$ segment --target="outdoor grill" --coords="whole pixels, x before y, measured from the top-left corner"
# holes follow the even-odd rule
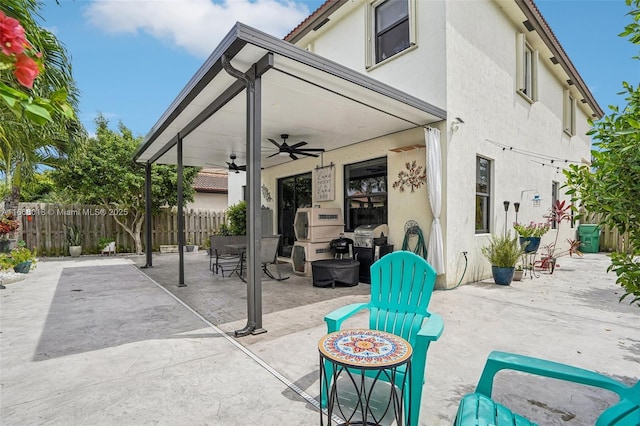
[[[344,237],[342,233],[338,239],[331,240],[330,244],[336,258],[342,258],[346,256],[352,257],[353,247],[354,243],[352,239]]]
[[[354,258],[360,263],[359,282],[371,283],[370,270],[370,266],[381,257],[393,251],[393,245],[387,245],[388,226],[385,224],[375,224],[371,225],[364,225],[357,227],[354,231]]]
[[[386,237],[388,234],[388,227],[385,223],[380,225],[363,225],[356,228],[354,232],[354,247],[361,247],[372,248],[376,245],[382,245],[386,244]]]

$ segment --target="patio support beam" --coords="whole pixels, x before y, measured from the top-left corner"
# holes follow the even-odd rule
[[[177,138],[177,191],[178,229],[178,241],[179,263],[179,274],[178,287],[186,287],[184,280],[184,219],[183,180],[183,142],[182,135],[178,133]]]
[[[262,327],[262,298],[260,252],[262,230],[260,201],[261,192],[261,79],[258,64],[254,64],[248,74],[234,68],[226,56],[222,55],[221,59],[224,70],[230,75],[242,82],[246,88],[246,139],[247,165],[247,211],[247,248],[246,252],[247,260],[247,323],[244,328],[235,331],[235,336],[240,337],[252,334],[258,334],[266,332]],[[267,63],[272,62],[272,55],[267,55]]]
[[[148,161],[145,165],[145,226],[145,249],[146,261],[145,268],[152,267],[152,231],[153,227],[152,218],[152,193],[151,189],[152,185],[151,181],[152,177],[151,171],[152,167],[152,163]]]

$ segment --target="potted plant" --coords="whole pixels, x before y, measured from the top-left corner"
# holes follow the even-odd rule
[[[546,217],[550,223],[556,223],[556,233],[554,242],[545,246],[540,261],[535,262],[537,266],[544,270],[549,270],[550,274],[553,274],[555,268],[559,266],[556,261],[558,257],[568,254],[571,256],[575,254],[582,257],[582,254],[579,249],[581,242],[571,239],[567,239],[568,248],[558,250],[557,244],[562,222],[570,222],[573,205],[564,201],[556,200]]]
[[[18,273],[27,273],[35,266],[36,258],[36,251],[28,249],[24,244],[23,240],[20,245],[20,242],[18,247],[11,251],[10,254],[12,261],[14,271]]]
[[[14,214],[10,212],[5,212],[0,217],[0,252],[7,253],[9,252],[11,239],[10,241],[9,237],[10,235],[19,228],[20,222],[16,219]]]
[[[197,246],[193,244],[193,243],[190,239],[185,246],[187,252],[192,252],[197,251]]]
[[[524,269],[522,265],[516,265],[514,272],[513,281],[521,281],[524,273]]]
[[[82,240],[82,233],[77,225],[66,225],[66,235],[67,243],[69,247],[69,252],[72,257],[79,257],[82,252],[82,248],[81,244]]]
[[[488,246],[484,246],[481,250],[483,255],[489,260],[492,266],[492,274],[496,284],[505,285],[509,285],[513,278],[516,264],[524,252],[522,246],[520,245],[517,237],[511,238],[510,232],[503,236],[492,235]]]
[[[550,225],[548,222],[544,223],[536,223],[532,221],[527,225],[523,225],[516,222],[513,227],[520,237],[520,243],[523,247],[526,253],[533,253],[538,250],[541,238],[545,234],[549,231]]]

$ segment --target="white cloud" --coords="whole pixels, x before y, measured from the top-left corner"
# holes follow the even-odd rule
[[[292,1],[283,2],[274,0],[224,0],[220,3],[215,3],[211,0],[94,0],[87,10],[86,15],[92,24],[106,32],[115,33],[130,33],[145,32],[152,36],[180,47],[199,57],[207,57],[236,22],[241,22],[277,37],[283,37],[309,15],[309,10],[305,4]]]

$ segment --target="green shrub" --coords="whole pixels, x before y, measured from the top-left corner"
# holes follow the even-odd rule
[[[481,248],[482,253],[490,262],[492,266],[507,268],[514,267],[524,252],[519,242],[518,237],[511,238],[510,232],[504,236],[492,235],[489,245]]]
[[[246,235],[246,229],[247,205],[245,201],[242,201],[229,207],[226,212],[229,222],[229,229],[230,235]]]

